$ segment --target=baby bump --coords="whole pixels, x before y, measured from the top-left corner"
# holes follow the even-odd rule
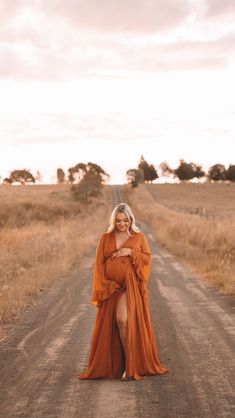
[[[114,257],[113,259],[109,258],[106,262],[106,273],[108,278],[115,281],[119,284],[122,285],[125,281],[126,276],[128,268],[129,268],[129,263],[127,257]]]

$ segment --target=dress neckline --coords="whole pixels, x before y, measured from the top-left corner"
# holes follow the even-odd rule
[[[126,245],[126,242],[133,236],[128,236],[128,238],[118,247],[117,245],[117,241],[115,232],[112,234],[114,235],[115,247],[116,250],[120,249],[125,243]]]

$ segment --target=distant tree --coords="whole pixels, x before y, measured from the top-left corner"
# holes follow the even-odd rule
[[[81,163],[74,167],[75,168],[72,172],[75,179],[75,174],[80,172],[81,179],[78,184],[73,184],[71,189],[74,197],[76,199],[86,202],[88,201],[90,197],[99,195],[101,191],[103,185],[110,177],[100,166],[94,163],[89,162],[86,164]]]
[[[39,183],[42,181],[42,175],[40,171],[38,170],[37,169],[35,177],[35,181]]]
[[[162,161],[164,162],[160,163],[159,167],[161,175],[162,176],[170,177],[168,176],[172,175],[175,175],[174,170],[173,168],[172,170],[166,161]]]
[[[87,165],[83,163],[79,163],[72,167],[73,176],[74,180],[74,182],[80,182],[82,179],[86,174],[88,170]]]
[[[138,187],[138,185],[144,181],[144,173],[142,169],[128,169],[126,173],[128,183],[131,184],[131,188]]]
[[[98,165],[94,163],[88,162],[87,167],[87,171],[94,174],[95,176],[99,178],[101,183],[103,184],[107,182],[110,178],[109,174],[108,174]]]
[[[147,162],[144,158],[142,154],[138,165],[138,169],[141,169],[143,173],[144,177],[144,182],[148,177],[148,172],[149,166]]]
[[[221,164],[215,164],[209,168],[207,176],[208,176],[209,180],[219,181],[220,180],[226,180],[227,175],[225,166]]]
[[[180,162],[178,166],[174,171],[175,175],[180,179],[178,180],[188,180],[193,178],[193,171],[191,166],[183,160],[180,160]]]
[[[226,179],[231,181],[235,181],[235,165],[232,165],[230,164],[227,170],[226,175]]]
[[[99,195],[101,190],[102,184],[99,179],[94,173],[90,172],[88,172],[78,184],[72,186],[71,190],[75,199],[80,201],[87,202],[90,197],[97,196]]]
[[[22,183],[20,184],[35,183],[35,179],[34,177],[29,170],[25,169],[21,170],[15,170],[11,172],[9,179],[11,183],[11,184],[17,182]]]
[[[149,164],[148,177],[147,181],[150,181],[151,182],[159,177],[157,172],[156,169],[152,163],[150,166]]]
[[[65,173],[63,169],[59,168],[57,170],[57,183],[60,184],[64,183],[65,181]]]
[[[206,174],[205,173],[200,165],[197,165],[191,162],[190,163],[186,163],[184,160],[180,160],[179,165],[174,171],[175,175],[180,179],[178,180],[190,180],[194,178],[199,178],[204,176]]]
[[[12,183],[12,181],[8,178],[4,178],[3,180],[3,184],[6,184],[11,185]]]
[[[203,166],[199,165],[193,163],[190,163],[193,169],[194,173],[194,177],[199,178],[204,177],[206,173],[205,172],[202,168],[202,167]]]
[[[70,167],[68,170],[68,178],[71,183],[79,183],[85,176],[88,172],[92,172],[93,173],[98,177],[100,178],[101,183],[104,183],[108,181],[110,177],[103,169],[103,168],[96,164],[91,162],[86,163],[88,164],[80,163],[76,164],[74,167]]]
[[[74,171],[74,167],[70,167],[69,169],[68,167],[68,180],[71,184],[72,183],[75,181],[75,175],[74,177],[75,172]]]
[[[151,182],[157,178],[158,178],[158,175],[156,170],[153,164],[149,165],[142,155],[139,162],[138,167],[138,169],[142,169],[144,174],[144,181],[149,182]]]

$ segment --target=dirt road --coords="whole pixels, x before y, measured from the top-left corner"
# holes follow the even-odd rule
[[[151,232],[145,224],[141,226],[147,235],[152,253],[152,266],[149,287],[149,296],[152,322],[162,363],[171,368],[170,373],[162,376],[152,376],[142,381],[115,381],[101,380],[81,381],[75,376],[83,370],[86,364],[92,329],[95,320],[96,308],[89,303],[92,285],[92,265],[95,247],[84,258],[82,263],[65,277],[61,277],[48,291],[41,294],[36,304],[23,313],[19,319],[5,326],[5,331],[9,337],[0,343],[0,414],[1,418],[77,418],[81,417],[108,418],[126,417],[131,418],[149,417],[170,418],[231,418],[235,416],[235,370],[234,366],[235,344],[234,298],[220,294],[217,290],[207,287],[202,281],[193,277],[185,267],[174,259],[172,255],[153,241]]]

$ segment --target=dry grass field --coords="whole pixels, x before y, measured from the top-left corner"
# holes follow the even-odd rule
[[[0,276],[0,322],[7,320],[18,314],[26,306],[33,303],[36,297],[43,289],[47,287],[58,277],[69,270],[74,264],[78,263],[85,252],[89,252],[90,247],[94,246],[99,234],[106,228],[107,219],[112,208],[112,197],[110,188],[104,188],[101,196],[92,200],[88,206],[72,199],[69,185],[43,185],[21,186],[10,186],[0,185],[0,263],[1,267]]]
[[[135,189],[125,186],[126,194],[129,202],[138,217],[149,223],[152,227],[155,240],[167,248],[178,257],[188,264],[191,270],[218,287],[225,293],[235,294],[235,184],[154,184],[142,185]]]
[[[230,218],[235,216],[235,184],[231,183],[203,183],[201,184],[189,183],[183,184],[146,184],[147,189],[158,203],[178,212],[183,212],[195,214],[200,214],[204,216],[220,218],[221,219]]]

